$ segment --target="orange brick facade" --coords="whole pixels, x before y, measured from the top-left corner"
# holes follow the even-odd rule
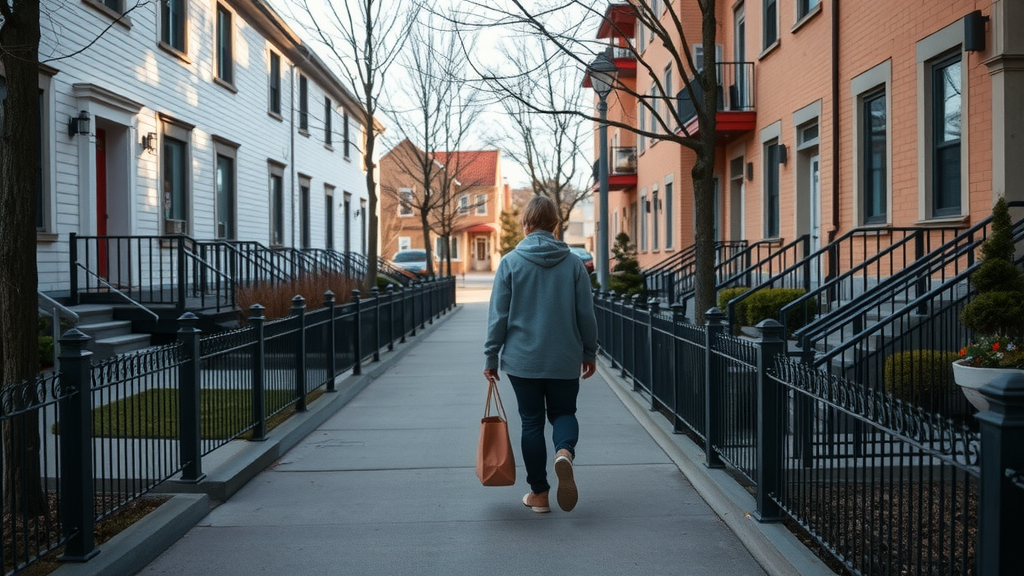
[[[856,2],[777,0],[777,40],[765,47],[765,3],[761,0],[717,2],[717,38],[722,62],[753,62],[752,100],[757,122],[749,132],[727,135],[716,149],[715,173],[717,181],[716,220],[719,239],[756,241],[773,237],[784,243],[804,234],[816,235],[819,246],[857,226],[875,225],[882,234],[889,228],[929,225],[966,226],[989,215],[994,198],[1024,199],[1024,190],[1013,187],[1021,169],[1024,114],[1019,110],[1024,43],[1011,31],[1024,25],[1024,9],[1019,2],[956,0],[946,2],[862,0]],[[648,267],[693,243],[692,152],[676,143],[633,137],[638,154],[636,186],[613,189],[609,198],[610,232],[627,231],[637,246],[642,267]],[[960,60],[955,92],[959,99],[959,187],[947,184],[945,196],[935,197],[936,181],[957,167],[939,163],[933,134],[936,84],[944,65]],[[670,62],[667,50],[638,25],[630,38],[608,37],[612,45],[632,44],[647,67],[661,75]],[[699,42],[700,11],[692,0],[662,2],[681,16],[689,45]],[[609,120],[630,125],[645,121],[633,98],[613,94],[609,98]],[[778,215],[769,214],[766,194],[773,171],[766,164],[768,146],[785,147],[786,162],[778,164]],[[985,17],[983,50],[966,50],[964,17],[977,10]],[[876,137],[875,155],[867,151],[868,105],[884,105],[884,141]],[[634,78],[621,80],[641,94],[650,94],[652,80],[641,63]],[[628,130],[609,128],[609,143],[630,141]],[[673,91],[681,90],[680,71],[672,69]],[[672,193],[671,213],[665,207],[668,182]],[[739,19],[744,22],[744,42],[738,42]]]

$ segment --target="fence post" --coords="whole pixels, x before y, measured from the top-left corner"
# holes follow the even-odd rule
[[[94,490],[92,464],[92,433],[91,358],[94,354],[87,349],[91,338],[75,328],[70,328],[60,339],[61,388],[66,391],[60,400],[61,430],[59,436],[59,452],[61,460],[61,512],[64,535],[69,538],[60,560],[64,561],[83,562],[98,554],[94,544]]]
[[[680,342],[682,339],[679,327],[685,320],[685,306],[681,303],[676,303],[671,305],[672,315],[672,363],[671,368],[672,372],[673,407],[672,405],[673,421],[673,433],[682,433],[681,419],[679,417],[679,388],[683,380],[680,376],[684,373],[685,369],[680,365],[684,360],[683,355],[679,353],[680,349]]]
[[[337,373],[336,354],[336,335],[335,330],[336,312],[335,297],[333,291],[327,290],[324,295],[324,307],[328,308],[329,321],[327,325],[327,334],[328,368],[329,374],[325,392],[330,393],[336,391],[335,382],[335,378]]]
[[[406,316],[407,308],[406,304],[408,295],[408,288],[405,286],[399,286],[396,293],[400,294],[400,302],[401,318],[399,334],[399,343],[406,343],[406,338],[407,327]]]
[[[291,314],[296,317],[296,322],[298,326],[298,336],[296,340],[295,361],[296,369],[295,378],[296,412],[303,412],[307,410],[306,401],[306,336],[305,299],[300,295],[296,295],[292,300]]]
[[[265,441],[266,429],[265,388],[264,376],[265,372],[265,321],[264,312],[265,308],[258,304],[254,304],[250,308],[248,321],[253,328],[255,337],[252,367],[252,416],[254,425],[251,438],[252,441]]]
[[[718,307],[713,307],[705,313],[706,327],[705,352],[705,419],[706,427],[705,446],[706,466],[710,468],[723,468],[724,464],[715,447],[721,444],[721,424],[720,420],[721,408],[721,371],[716,361],[717,357],[713,352],[713,346],[729,326],[724,313]]]
[[[782,390],[776,378],[769,374],[778,355],[784,354],[786,346],[784,327],[775,319],[765,319],[757,325],[761,334],[757,344],[757,470],[756,503],[755,518],[761,522],[775,522],[783,519],[780,508],[770,495],[779,493],[781,486],[783,427],[785,420],[782,416]]]
[[[361,339],[362,327],[360,305],[360,291],[355,288],[352,292],[352,300],[355,310],[355,319],[354,342],[353,350],[354,356],[353,375],[361,375],[361,361],[362,357],[361,348]]]
[[[184,236],[179,235],[175,238],[177,249],[177,288],[176,286],[177,296],[176,311],[182,314],[185,310],[186,290],[187,270],[185,256]]]
[[[380,308],[381,294],[379,288],[374,286],[371,291],[374,301],[374,345],[373,362],[380,362],[380,350],[382,346],[381,333]]]
[[[394,285],[389,283],[385,292],[388,298],[388,306],[389,316],[387,325],[388,327],[388,344],[387,349],[391,352],[394,348],[394,334],[395,312],[394,300],[395,296]]]
[[[186,358],[179,369],[179,380],[178,385],[180,458],[183,468],[180,482],[197,483],[205,477],[202,471],[201,456],[200,412],[200,385],[201,381],[200,362],[200,331],[196,326],[198,319],[193,313],[187,312],[178,318],[179,328],[177,335],[178,341],[182,343]]]
[[[426,280],[417,281],[417,285],[419,293],[420,307],[420,329],[425,331],[427,313],[424,293],[426,289]]]
[[[629,353],[631,370],[632,390],[637,393],[640,389],[638,384],[637,373],[636,333],[636,311],[639,301],[639,295],[635,294],[632,298],[628,298],[628,304],[630,312],[629,335],[627,338],[624,329],[624,343],[629,342]],[[628,296],[623,294],[624,303]]]
[[[655,391],[656,367],[663,364],[658,362],[655,350],[655,332],[654,328],[655,318],[659,311],[660,303],[658,300],[652,299],[648,301],[649,312],[647,329],[648,343],[648,362],[649,380],[648,384],[650,391],[651,400],[649,410],[653,412],[657,410],[658,402]]]
[[[71,232],[69,235],[69,286],[70,290],[69,299],[69,304],[74,306],[79,304],[78,283],[78,256],[77,233]]]
[[[1020,448],[1024,443],[1024,375],[1014,374],[1000,377],[993,382],[982,386],[980,391],[989,401],[989,410],[975,415],[980,423],[981,443],[977,563],[979,576],[990,576],[1024,573],[1024,556],[1020,551],[1020,543],[1024,537],[1024,527],[1020,520],[1024,507],[1024,453]]]

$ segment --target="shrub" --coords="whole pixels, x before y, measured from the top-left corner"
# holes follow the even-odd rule
[[[38,338],[38,357],[40,366],[49,366],[53,364],[54,344],[53,336],[44,336],[40,335]]]
[[[797,288],[771,288],[757,291],[746,299],[745,324],[753,326],[768,318],[778,319],[782,308],[805,294],[806,290]],[[809,300],[804,303],[806,314],[791,312],[787,314],[787,331],[792,332],[807,323],[816,314],[816,301]]]
[[[335,302],[339,305],[351,301],[351,290],[359,288],[360,282],[342,274],[319,274],[306,276],[284,283],[262,283],[249,287],[236,289],[236,299],[243,322],[248,318],[250,306],[257,303],[265,308],[264,315],[267,320],[285,317],[291,315],[292,299],[299,294],[305,299],[307,310],[313,310],[322,307],[324,293],[329,289],[335,294]]]
[[[934,412],[942,411],[949,396],[957,393],[953,378],[952,363],[960,357],[957,353],[937,350],[912,350],[891,355],[886,359],[884,369],[884,381],[885,391],[894,397]]]
[[[728,304],[733,299],[750,290],[750,287],[733,287],[723,289],[719,292],[717,301],[718,307],[723,313],[727,313]],[[738,303],[735,308],[736,318],[737,322],[741,325],[745,323],[747,299]]]
[[[637,294],[644,298],[646,294],[646,290],[638,261],[636,257],[636,246],[630,243],[629,235],[623,232],[616,235],[615,244],[611,249],[613,258],[616,262],[609,275],[607,291],[614,291],[618,294],[630,296]]]

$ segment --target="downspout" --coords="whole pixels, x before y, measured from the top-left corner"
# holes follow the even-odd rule
[[[290,107],[289,124],[290,128],[289,137],[289,144],[290,148],[289,157],[290,174],[291,196],[291,240],[290,247],[295,249],[296,245],[295,237],[296,231],[296,201],[295,136],[295,64],[292,63],[290,69]]]
[[[831,121],[832,133],[832,219],[831,228],[828,232],[828,242],[832,243],[837,235],[840,223],[840,138],[839,103],[839,0],[831,0],[831,53],[832,117]]]

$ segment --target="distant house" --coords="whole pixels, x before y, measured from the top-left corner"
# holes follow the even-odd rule
[[[438,230],[437,210],[428,217],[432,230],[429,234],[435,265],[435,272],[439,270],[447,249],[451,251],[453,274],[460,274],[469,271],[494,271],[499,258],[500,216],[502,211],[510,208],[510,191],[502,181],[499,150],[444,152],[434,156],[438,173],[451,170],[452,177],[440,179],[451,183],[446,197],[453,215],[451,243],[447,248]],[[425,153],[406,139],[380,158],[382,254],[389,257],[400,250],[425,247],[421,216],[417,206],[422,206],[422,177],[417,177],[415,167],[423,164],[417,160]]]
[[[57,294],[69,291],[69,232],[82,237],[154,237],[180,233],[199,240],[250,241],[273,247],[328,248],[365,254],[367,221],[363,141],[367,127],[359,124],[359,103],[339,80],[266,3],[253,0],[198,2],[175,0],[138,4],[121,0],[82,0],[43,10],[40,75],[43,159],[38,197],[38,254],[40,290]],[[86,240],[80,248],[91,251],[91,273],[107,275],[108,252],[99,240]],[[150,267],[142,258],[118,264],[121,278],[110,278],[117,285],[135,281],[126,267]],[[0,68],[0,96],[5,82]]]

